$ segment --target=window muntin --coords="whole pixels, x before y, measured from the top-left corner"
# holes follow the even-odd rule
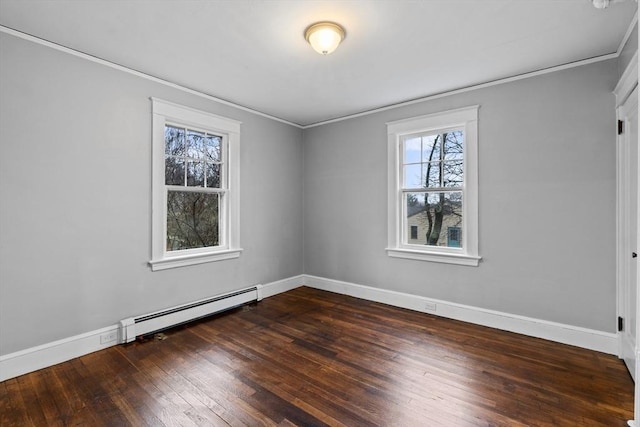
[[[411,234],[402,236],[405,244],[419,244],[433,246],[448,246],[447,229],[452,226],[462,227],[462,210],[464,175],[464,129],[455,129],[437,132],[430,131],[415,135],[401,136],[402,168],[402,182],[401,189],[405,201],[403,218],[414,226],[418,226],[421,236],[413,238]]]
[[[221,188],[221,178],[225,175],[222,169],[224,165],[223,158],[224,136],[214,134],[204,131],[200,131],[171,124],[166,124],[165,129],[165,185],[217,188]]]
[[[156,270],[238,257],[241,250],[239,246],[239,137],[240,123],[229,119],[157,99],[152,99],[153,112],[152,217],[152,253],[151,268]]]
[[[477,151],[477,122],[478,106],[472,106],[388,123],[388,229],[389,243],[387,250],[389,256],[466,265],[477,265],[480,258],[478,254]]]
[[[224,136],[171,124],[165,124],[165,183],[167,191],[166,252],[206,247],[217,247],[221,245],[220,235],[222,199],[226,190],[226,166],[224,161],[226,140]]]

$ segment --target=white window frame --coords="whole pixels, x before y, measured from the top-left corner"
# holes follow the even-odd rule
[[[472,266],[478,266],[480,259],[478,248],[478,113],[479,105],[471,106],[387,123],[388,141],[388,241],[387,254],[391,257]],[[403,231],[406,225],[403,203],[402,178],[402,166],[403,162],[402,139],[405,135],[427,132],[437,133],[452,128],[463,129],[465,138],[463,167],[464,167],[462,231],[463,248],[456,248],[409,244],[403,242]]]
[[[152,104],[152,258],[149,263],[153,271],[236,258],[240,256],[241,251],[239,239],[239,151],[241,122],[155,98],[151,98]],[[209,247],[172,251],[166,251],[167,215],[167,199],[168,187],[165,183],[165,128],[166,124],[194,128],[222,136],[222,150],[224,163],[220,203],[219,230],[219,246]],[[185,187],[187,192],[189,187]]]

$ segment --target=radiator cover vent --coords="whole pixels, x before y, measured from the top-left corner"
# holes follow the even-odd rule
[[[177,306],[135,317],[120,320],[120,343],[134,342],[137,336],[146,335],[217,313],[237,307],[250,302],[260,301],[262,297],[262,285],[255,286]]]

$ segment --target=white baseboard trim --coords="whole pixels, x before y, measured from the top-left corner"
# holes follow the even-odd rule
[[[304,281],[304,275],[299,275],[273,282],[263,285],[259,292],[259,299],[266,298],[282,293],[289,291],[298,287],[301,287]]]
[[[6,355],[0,356],[0,381],[3,381],[84,355],[103,349],[110,347],[117,344],[117,340],[112,341],[104,344],[100,344],[100,338],[102,335],[114,332],[117,334],[119,329],[119,325],[113,325],[104,328],[92,331],[23,350]]]
[[[120,324],[115,324],[107,327],[77,335],[5,355],[0,356],[0,382],[63,362],[119,344],[117,339],[101,345],[101,335],[115,333],[117,338],[120,333]],[[259,286],[259,299],[266,298],[302,286],[305,277],[300,275]]]
[[[636,376],[636,364],[638,363],[635,357],[636,353],[636,342],[634,338],[628,333],[624,332],[620,332],[620,337],[619,341],[620,345],[619,352],[619,357],[624,360],[634,380]]]
[[[300,275],[262,285],[259,289],[259,299],[266,298],[303,286],[324,290],[431,314],[572,345],[618,356],[619,346],[617,334],[604,332],[501,312],[490,310],[404,293],[309,275]],[[9,354],[0,356],[0,382],[116,345],[118,341],[101,344],[101,336],[115,332],[119,334],[119,324],[103,328]]]
[[[304,285],[310,287],[333,292],[444,317],[512,332],[584,348],[618,356],[619,347],[617,334],[605,332],[538,319],[470,306],[388,290],[308,275],[304,275]]]

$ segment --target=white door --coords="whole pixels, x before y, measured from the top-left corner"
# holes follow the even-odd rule
[[[621,332],[621,355],[632,376],[636,381],[636,362],[635,353],[637,333],[637,302],[638,260],[637,256],[638,246],[638,173],[639,154],[638,149],[638,91],[637,86],[625,102],[619,108],[618,117],[622,124],[622,132],[618,138],[619,160],[620,186],[618,195],[621,199],[619,203],[620,212],[619,237],[619,272],[621,283],[619,306],[619,315],[622,328]]]

